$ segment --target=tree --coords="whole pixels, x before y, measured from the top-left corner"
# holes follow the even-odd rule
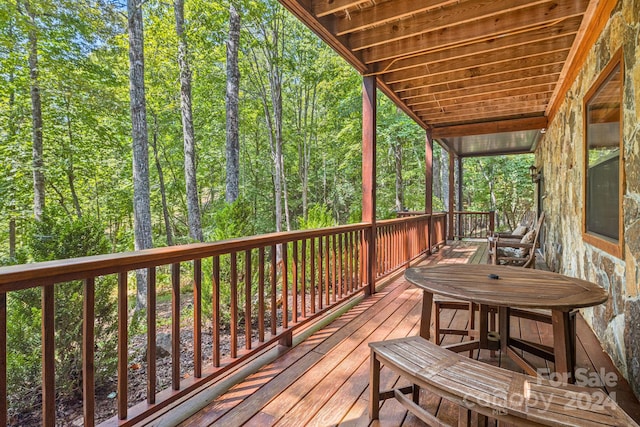
[[[134,234],[135,250],[141,250],[153,247],[152,239],[148,155],[148,141],[145,88],[144,81],[144,48],[143,19],[141,5],[137,0],[127,0],[129,35],[130,91],[130,105],[132,126],[133,152],[133,199],[134,221]],[[146,270],[138,270],[137,275],[137,290],[136,307],[140,309],[146,306]]]
[[[188,58],[188,48],[186,36],[184,32],[184,0],[175,0],[174,4],[176,33],[178,38],[178,60],[180,71],[180,99],[184,146],[184,167],[187,201],[187,211],[190,237],[199,241],[203,240],[200,211],[199,193],[197,188],[196,167],[195,142],[194,130],[192,114],[191,75]]]
[[[238,56],[240,37],[240,29],[241,23],[240,16],[233,3],[234,2],[230,2],[229,9],[229,34],[226,46],[227,65],[226,70],[227,75],[226,92],[226,194],[225,198],[228,203],[234,202],[239,197],[239,120],[238,113],[240,78],[240,74],[238,64],[239,59]]]
[[[22,6],[28,18],[28,36],[29,52],[28,61],[30,73],[30,87],[31,103],[32,125],[33,188],[34,192],[33,199],[33,208],[35,220],[41,220],[45,205],[45,185],[43,151],[43,133],[42,106],[40,92],[38,54],[38,36],[37,17],[29,0],[22,0]]]

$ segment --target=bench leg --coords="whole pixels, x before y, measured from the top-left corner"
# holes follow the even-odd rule
[[[459,406],[459,410],[458,427],[471,427],[471,415],[472,413],[470,409],[469,409],[464,406]]]
[[[415,404],[419,404],[420,386],[413,384],[412,391],[412,399]]]
[[[380,383],[380,362],[377,358],[375,353],[372,348],[370,359],[370,374],[369,389],[370,393],[369,406],[369,418],[376,421],[379,417]]]

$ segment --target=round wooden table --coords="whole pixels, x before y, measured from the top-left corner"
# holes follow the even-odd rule
[[[489,265],[459,264],[408,268],[405,274],[407,280],[423,290],[423,302],[420,335],[428,340],[433,300],[433,293],[452,298],[474,302],[480,305],[479,339],[446,347],[454,351],[464,351],[474,348],[490,348],[488,325],[488,306],[499,306],[499,348],[527,372],[535,375],[535,369],[515,351],[513,347],[525,350],[553,361],[556,373],[569,374],[568,379],[572,379],[575,361],[575,331],[571,328],[570,313],[573,309],[597,305],[607,301],[608,293],[599,286],[587,281],[550,272],[516,267]],[[551,310],[554,346],[551,348],[543,345],[509,337],[510,308],[539,309]]]

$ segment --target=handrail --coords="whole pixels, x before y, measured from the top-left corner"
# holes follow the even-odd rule
[[[493,234],[495,227],[495,211],[453,211],[453,222],[454,238],[484,238],[488,235]]]
[[[444,242],[446,214],[423,215],[380,221],[374,224],[363,223],[310,230],[266,234],[210,243],[198,243],[139,251],[44,262],[0,268],[0,402],[0,425],[7,422],[6,378],[7,354],[7,295],[20,289],[42,288],[43,404],[43,426],[55,425],[55,353],[53,346],[55,335],[55,297],[53,291],[57,284],[80,280],[84,282],[83,338],[83,381],[85,425],[92,425],[95,412],[93,364],[96,345],[94,331],[96,278],[117,274],[118,324],[118,414],[108,424],[133,425],[276,343],[291,345],[294,331],[366,289],[363,255],[365,239],[373,235],[376,264],[371,267],[377,280],[403,267]],[[156,267],[169,266],[171,287],[172,384],[167,390],[156,391],[155,346],[149,346],[146,374],[149,392],[146,401],[129,407],[127,388],[128,368],[128,276],[137,270],[146,270],[148,279],[147,342],[156,343],[155,297],[157,292]],[[180,308],[181,274],[188,274],[193,286],[193,334],[194,372],[188,379],[180,376],[180,336],[184,323]],[[202,360],[202,308],[203,262],[211,258],[206,277],[212,288],[213,344],[211,363],[205,366]],[[230,297],[230,330],[229,355],[221,351],[221,291],[224,286]],[[222,277],[221,260],[228,272]],[[245,345],[240,346],[243,326]]]

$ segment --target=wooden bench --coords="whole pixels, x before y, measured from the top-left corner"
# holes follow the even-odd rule
[[[459,409],[459,426],[470,426],[472,412],[477,412],[479,424],[486,423],[487,417],[519,426],[628,426],[639,426],[601,389],[553,383],[547,380],[507,370],[461,356],[438,346],[420,337],[408,337],[371,343],[370,398],[369,416],[372,420],[378,419],[380,401],[394,397],[410,411],[427,424],[437,426],[447,425],[418,405],[419,389],[423,388],[458,405]],[[381,363],[402,377],[409,379],[413,386],[384,392],[379,391]],[[406,393],[412,393],[413,399],[406,397]]]

